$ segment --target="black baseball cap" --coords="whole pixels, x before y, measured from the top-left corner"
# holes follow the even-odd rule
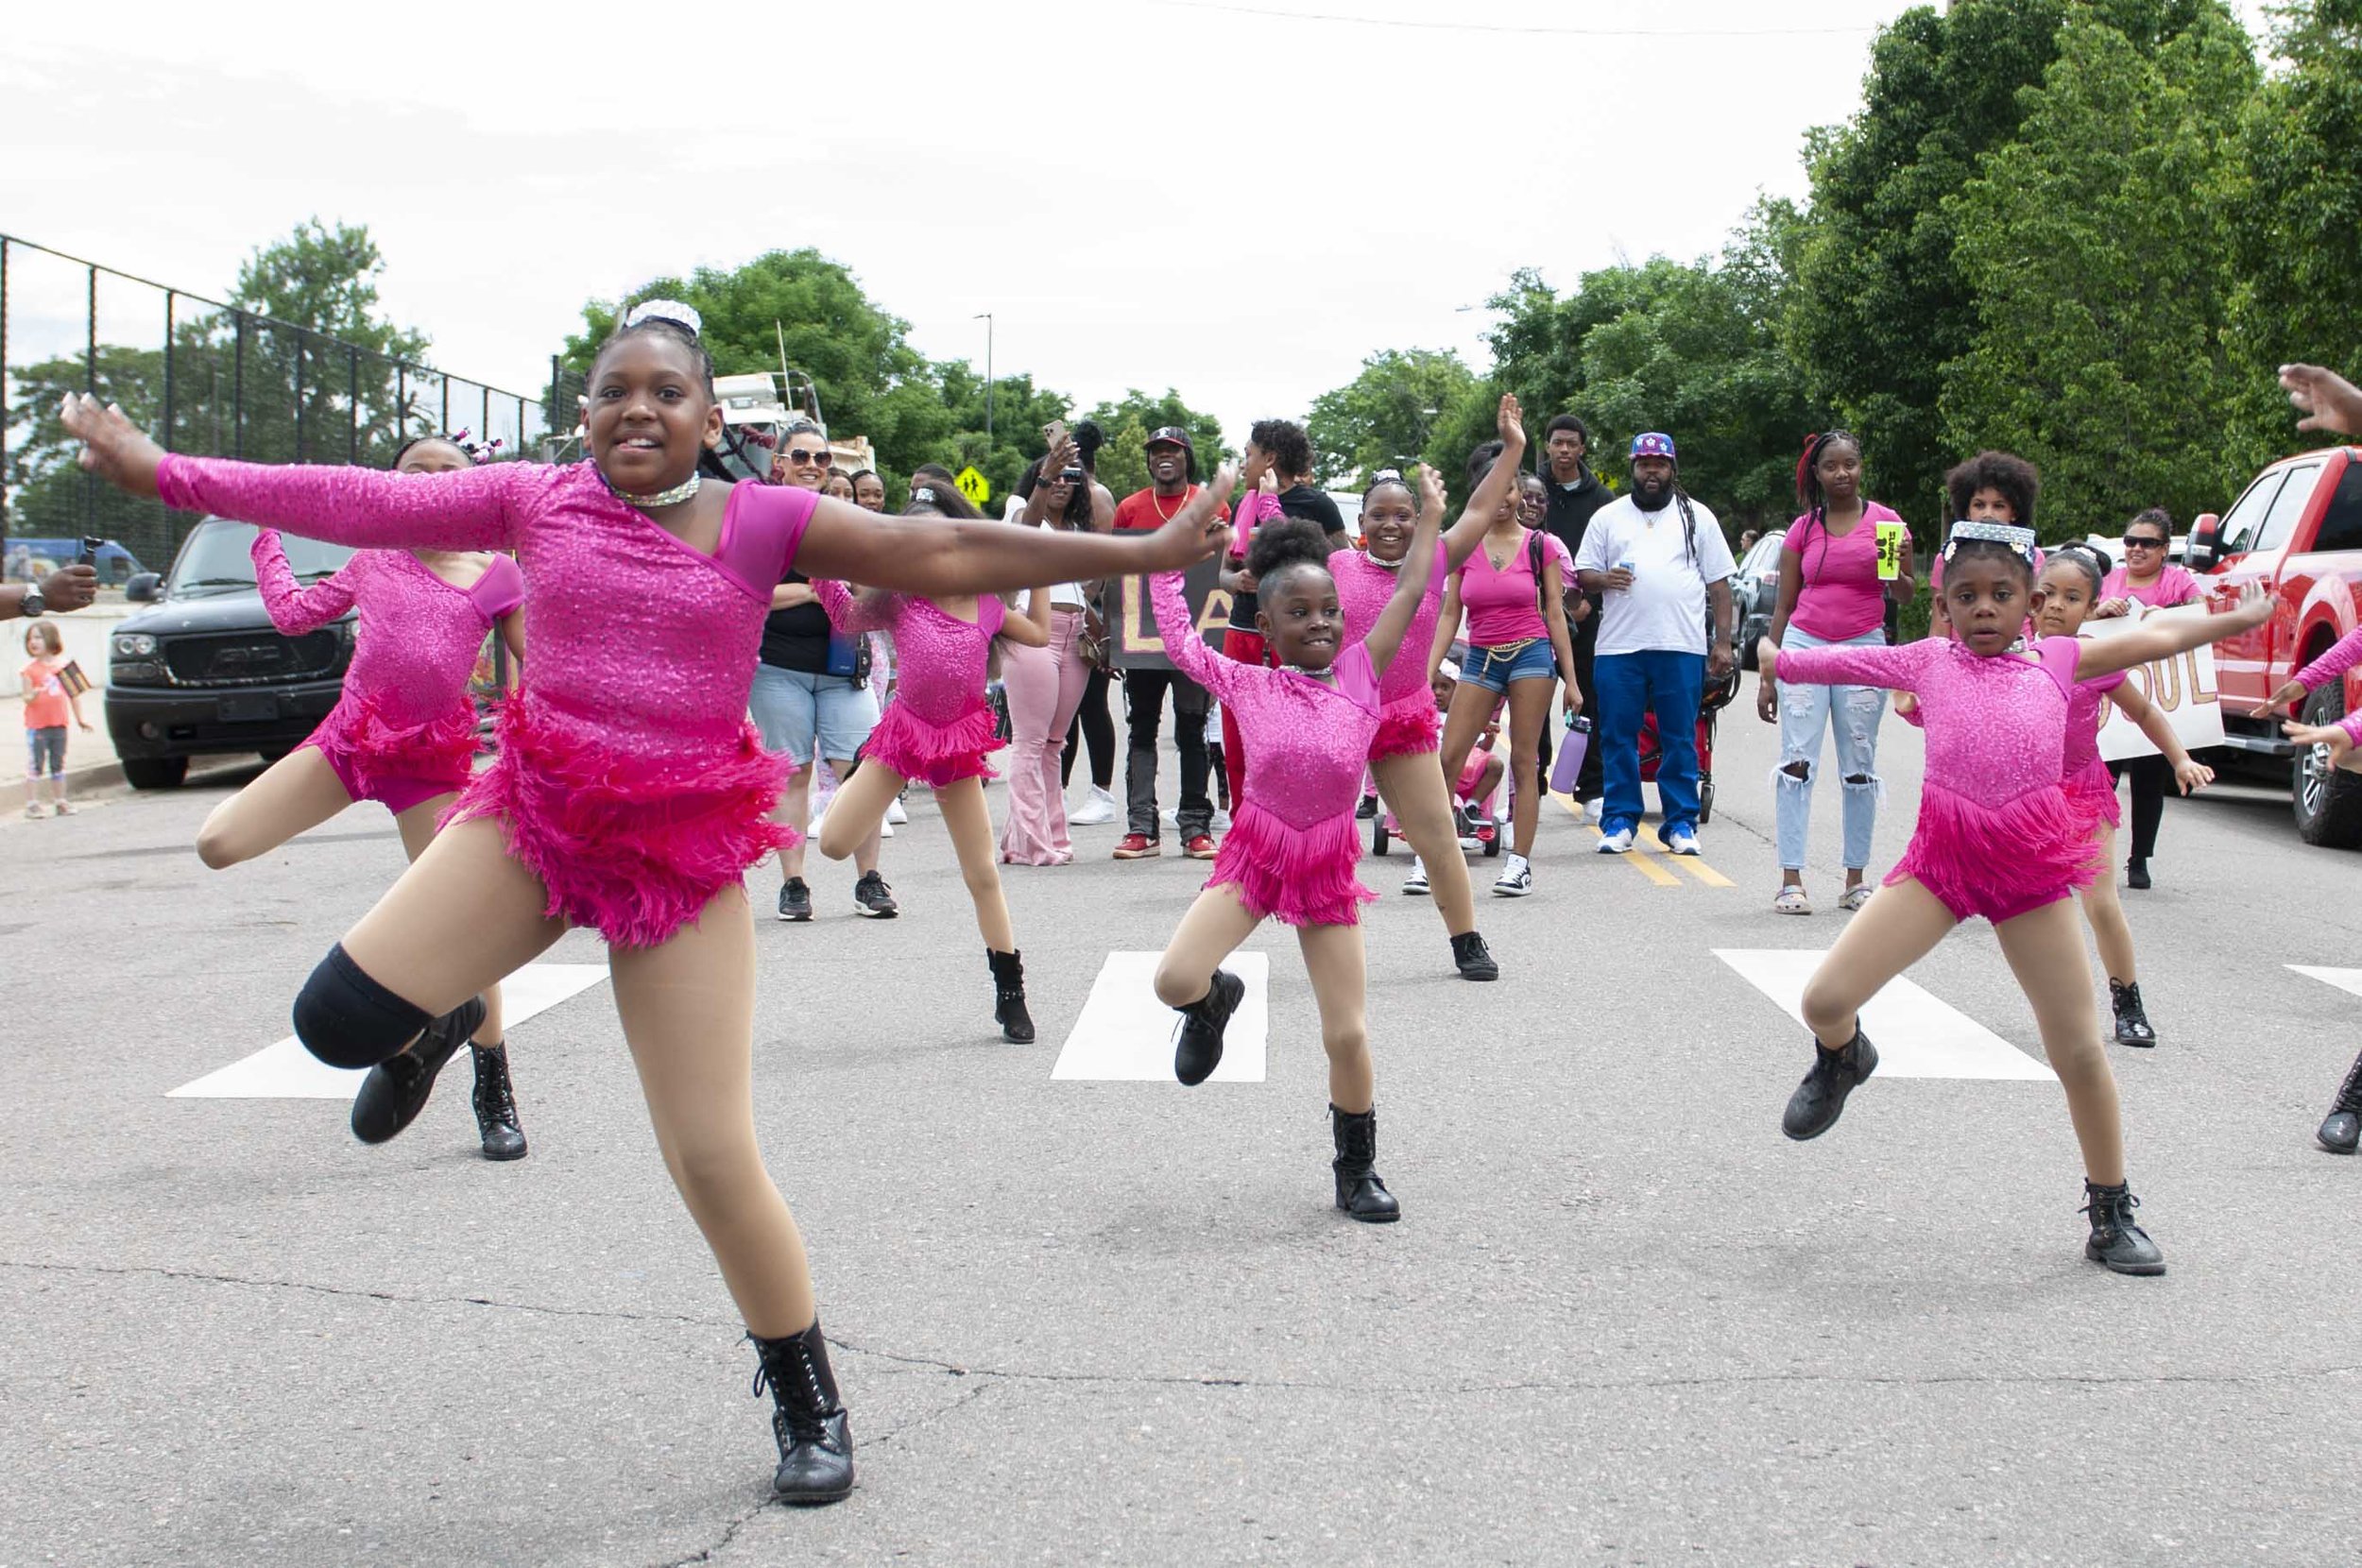
[[[1155,429],[1147,436],[1144,447],[1164,443],[1179,445],[1194,458],[1193,441],[1185,427],[1168,426]]]

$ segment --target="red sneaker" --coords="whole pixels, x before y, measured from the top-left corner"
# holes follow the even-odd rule
[[[1218,851],[1217,842],[1210,834],[1201,833],[1189,838],[1184,844],[1184,852],[1187,857],[1193,860],[1209,861],[1215,859]]]
[[[1119,841],[1113,852],[1113,858],[1117,860],[1135,860],[1158,857],[1161,853],[1160,841],[1134,831],[1125,835]]]

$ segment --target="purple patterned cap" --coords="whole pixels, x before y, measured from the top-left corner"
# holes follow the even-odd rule
[[[1650,432],[1637,435],[1631,443],[1630,457],[1635,459],[1646,456],[1662,457],[1670,461],[1677,461],[1675,444],[1670,436],[1661,433]]]

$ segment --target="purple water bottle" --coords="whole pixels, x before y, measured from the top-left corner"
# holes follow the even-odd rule
[[[1576,714],[1568,718],[1565,736],[1553,762],[1549,782],[1550,791],[1557,793],[1571,794],[1579,778],[1587,752],[1593,726],[1589,718]]]

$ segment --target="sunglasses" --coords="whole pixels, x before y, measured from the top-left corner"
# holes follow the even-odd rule
[[[832,454],[825,449],[815,452],[797,448],[790,450],[787,455],[791,463],[799,466],[810,465],[828,469],[832,463]]]
[[[2145,537],[2126,537],[2123,541],[2126,549],[2163,549],[2165,541],[2160,538]]]

